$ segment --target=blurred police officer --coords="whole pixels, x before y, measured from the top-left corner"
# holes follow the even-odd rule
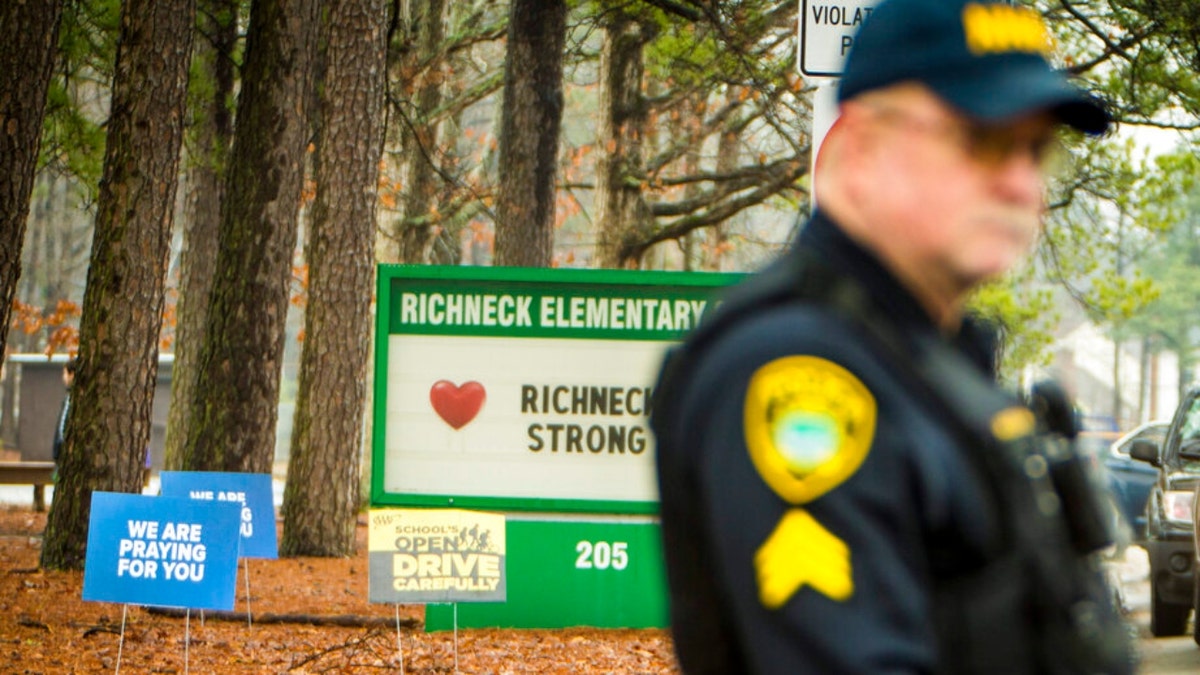
[[[829,132],[816,165],[817,209],[789,254],[732,292],[666,365],[656,393],[655,414],[664,539],[676,649],[685,672],[836,673],[1131,672],[1128,638],[1088,553],[1104,544],[1086,529],[1087,486],[1059,484],[1071,452],[1038,441],[1031,412],[994,385],[992,333],[964,312],[969,291],[1006,271],[1029,252],[1039,232],[1046,173],[1060,124],[1097,135],[1109,125],[1105,111],[1048,64],[1051,39],[1036,12],[988,0],[887,0],[876,8],[857,36],[839,88],[840,117]]]

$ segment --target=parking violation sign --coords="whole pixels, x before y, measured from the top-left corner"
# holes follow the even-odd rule
[[[882,0],[801,0],[800,58],[801,70],[804,75],[822,77],[839,77],[843,72],[845,60],[853,44],[856,31]]]

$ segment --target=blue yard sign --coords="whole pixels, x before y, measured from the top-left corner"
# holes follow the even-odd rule
[[[240,557],[274,559],[278,557],[272,484],[270,474],[219,472],[186,472],[164,471],[160,475],[162,493],[163,497],[174,497],[234,503],[240,506],[240,524],[241,544]]]
[[[84,600],[199,609],[232,610],[234,606],[240,509],[231,502],[209,502],[118,493],[94,492],[92,500],[82,596]]]

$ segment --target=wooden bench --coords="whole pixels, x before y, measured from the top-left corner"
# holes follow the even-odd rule
[[[51,461],[0,461],[0,484],[19,485],[32,485],[34,490],[34,507],[37,512],[45,511],[45,485],[53,484],[53,476],[55,468],[55,463]]]

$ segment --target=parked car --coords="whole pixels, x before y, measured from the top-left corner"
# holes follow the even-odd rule
[[[1146,508],[1146,537],[1144,545],[1150,561],[1151,633],[1155,636],[1175,636],[1184,634],[1191,609],[1197,604],[1196,549],[1193,506],[1195,491],[1200,482],[1200,389],[1193,389],[1182,398],[1161,446],[1146,438],[1131,441],[1130,456],[1157,468],[1157,473]],[[1200,643],[1200,628],[1195,628],[1195,636]]]
[[[1161,448],[1170,424],[1170,420],[1157,420],[1142,424],[1111,442],[1101,454],[1107,486],[1117,512],[1128,527],[1131,543],[1142,545],[1146,538],[1146,508],[1151,490],[1157,478],[1157,468],[1131,458],[1130,451],[1134,442],[1140,440],[1150,441]]]

